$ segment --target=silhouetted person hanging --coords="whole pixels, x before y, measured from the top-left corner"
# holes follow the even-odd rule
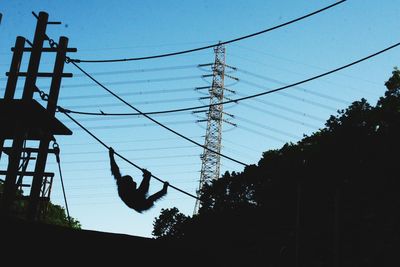
[[[133,180],[131,176],[127,175],[121,176],[119,168],[115,161],[114,156],[114,150],[110,146],[109,152],[111,167],[111,172],[115,179],[117,184],[118,189],[118,193],[122,201],[129,207],[140,213],[151,208],[154,204],[154,202],[158,200],[165,195],[166,195],[169,184],[168,182],[164,182],[163,188],[158,192],[148,197],[147,196],[151,174],[148,170],[142,169],[143,173],[143,179],[139,187],[137,189],[137,184]]]

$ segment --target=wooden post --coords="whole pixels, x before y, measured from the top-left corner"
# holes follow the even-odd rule
[[[33,96],[40,60],[44,41],[46,37],[45,33],[48,20],[48,14],[40,11],[36,27],[34,40],[30,57],[27,75],[25,82],[22,100],[32,100]],[[16,182],[18,167],[20,161],[21,153],[25,136],[25,132],[24,125],[17,125],[16,134],[13,139],[12,150],[10,154],[9,161],[4,189],[4,194],[3,209],[5,214],[8,214],[16,196]],[[10,96],[12,92],[10,89],[9,92]]]
[[[28,219],[33,220],[38,218],[39,204],[40,198],[40,194],[43,182],[43,176],[47,159],[48,151],[48,147],[50,142],[53,136],[49,134],[43,137],[40,142],[39,147],[35,169],[35,173],[33,177],[32,186],[30,194],[30,200],[28,214]],[[68,42],[68,38],[64,37],[60,37],[53,73],[53,76],[50,88],[49,97],[47,107],[48,114],[52,117],[54,117],[56,109],[64,66],[66,55]]]
[[[20,69],[21,60],[22,60],[23,53],[25,42],[25,38],[20,36],[19,35],[16,39],[14,51],[9,73],[5,92],[4,97],[6,100],[15,98],[14,97],[18,78],[18,73]]]
[[[4,97],[5,100],[10,100],[14,98],[14,96],[18,79],[18,73],[20,69],[20,66],[22,58],[25,41],[25,38],[18,36],[15,43],[15,47],[9,73],[5,92]],[[0,138],[0,159],[2,158],[1,157],[5,139],[1,138]]]
[[[40,12],[38,18],[31,54],[28,68],[27,75],[24,87],[23,100],[32,99],[35,87],[40,60],[43,47],[43,43],[46,38],[46,31],[48,20],[48,14],[44,12]]]

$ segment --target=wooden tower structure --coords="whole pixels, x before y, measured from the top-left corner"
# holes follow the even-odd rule
[[[71,131],[55,117],[61,81],[63,77],[72,77],[72,74],[63,72],[67,52],[77,52],[75,48],[68,48],[68,38],[60,36],[58,44],[46,35],[46,26],[52,24],[62,24],[58,22],[49,22],[47,13],[41,12],[37,15],[33,14],[37,19],[37,23],[33,43],[23,37],[17,36],[15,46],[11,49],[13,54],[10,71],[6,73],[8,78],[3,99],[0,99],[0,160],[8,160],[7,170],[0,170],[0,176],[5,176],[3,192],[1,196],[1,211],[3,215],[9,215],[15,208],[17,201],[17,197],[23,197],[16,193],[23,187],[30,187],[30,195],[26,197],[28,205],[25,215],[29,220],[36,220],[42,215],[49,200],[54,173],[45,172],[47,157],[49,153],[57,153],[57,147],[49,148],[51,141],[55,140],[54,135],[72,135]],[[56,53],[53,72],[39,72],[40,59],[43,52]],[[51,83],[47,93],[37,87],[36,83],[37,77],[46,77],[51,78]],[[25,77],[25,81],[22,96],[19,100],[15,98],[16,87],[19,77]],[[24,52],[30,52],[29,64],[26,72],[19,70]],[[43,106],[33,98],[35,92],[40,92],[41,98],[47,101],[47,107]],[[35,166],[33,171],[27,171],[30,161],[34,161]],[[25,177],[31,177],[29,184],[23,182]],[[44,41],[48,41],[50,47],[44,47]],[[5,143],[11,143],[10,147],[5,147]],[[25,48],[25,44],[30,45]]]

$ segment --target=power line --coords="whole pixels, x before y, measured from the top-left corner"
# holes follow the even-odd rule
[[[156,104],[165,103],[182,102],[186,102],[195,101],[199,99],[195,97],[191,97],[189,98],[180,98],[168,99],[156,100],[144,101],[136,102],[135,105],[143,105]],[[80,108],[86,108],[99,107],[99,104],[89,104],[85,105],[67,106],[66,105],[66,109],[68,109],[73,108],[71,109]],[[120,106],[123,104],[119,103],[109,103],[107,104],[101,104],[101,107],[113,107]]]
[[[254,158],[254,162],[255,161],[259,160],[258,156],[252,155],[246,152],[244,152],[241,150],[236,149],[231,147],[222,146],[222,150],[227,151],[229,151],[239,156],[244,157],[250,159],[250,158]],[[225,138],[224,141],[225,143]]]
[[[234,116],[235,120],[237,120],[242,121],[247,123],[250,124],[257,126],[261,128],[268,129],[266,130],[272,131],[279,134],[284,135],[288,137],[297,139],[301,139],[300,137],[290,133],[273,128],[263,124],[252,121],[243,117],[241,117],[236,115]]]
[[[93,130],[99,130],[104,129],[108,130],[121,129],[127,128],[142,127],[156,126],[156,124],[152,123],[139,123],[135,124],[131,124],[115,125],[110,126],[110,125],[91,126],[87,127],[88,129]],[[163,124],[173,125],[192,124],[193,124],[197,121],[191,120],[183,120],[181,121],[174,121],[165,123]],[[80,130],[82,129],[79,127],[74,127],[69,129],[73,131]]]
[[[199,66],[197,65],[182,65],[178,66],[172,66],[166,67],[152,68],[142,69],[122,70],[110,71],[104,72],[100,72],[91,73],[89,74],[99,76],[102,75],[109,75],[122,74],[137,73],[152,72],[156,72],[168,70],[178,70],[192,68],[196,68]],[[73,74],[74,77],[83,77],[86,75],[82,74]]]
[[[170,137],[166,138],[151,138],[141,139],[137,139],[131,140],[133,139],[121,141],[120,140],[119,138],[118,141],[109,141],[108,143],[116,144],[119,143],[119,144],[124,143],[135,143],[154,142],[161,142],[165,143],[165,141],[170,140],[176,140],[176,137]],[[77,146],[90,145],[97,144],[97,142],[85,142],[83,143],[65,143],[66,146]],[[200,138],[203,136],[192,136],[190,138]]]
[[[215,47],[220,45],[224,45],[236,42],[263,34],[268,32],[291,24],[302,20],[322,12],[327,10],[346,1],[347,0],[342,0],[323,8],[305,15],[289,21],[261,31],[240,37],[219,43],[201,47],[182,51],[163,54],[150,56],[129,58],[117,59],[92,60],[76,59],[69,59],[69,62],[84,63],[102,63],[121,62],[132,61],[145,60],[173,56],[190,53],[207,49]]]
[[[78,68],[80,71],[86,75],[93,81],[105,90],[132,109],[139,113],[154,123],[165,129],[186,140],[194,144],[220,156],[235,162],[244,166],[248,166],[249,165],[243,162],[242,162],[230,157],[213,150],[212,150],[205,146],[185,136],[174,130],[154,119],[148,115],[142,112],[138,109],[120,97],[109,89],[80,67],[74,62],[71,62],[74,66]]]
[[[376,96],[377,95],[373,92],[373,87],[366,87],[356,88],[352,86],[350,86],[346,84],[324,80],[323,79],[322,83],[330,84],[340,88],[344,90],[349,89],[355,91],[362,92],[363,94],[367,94]],[[257,60],[251,59],[245,57],[230,53],[230,57],[231,56],[243,59],[259,65],[266,66],[273,69],[277,70],[281,70],[285,72],[290,73],[297,75],[304,75],[304,72],[300,72],[294,71],[290,69],[280,67],[266,64]],[[346,74],[344,73],[338,73],[338,75],[346,76]],[[326,71],[326,68],[318,68],[324,70],[322,71]]]
[[[180,88],[164,89],[150,90],[134,92],[121,93],[118,95],[123,96],[129,96],[142,95],[155,94],[159,94],[177,92],[182,92],[191,90],[195,90],[195,87],[187,87],[185,88]],[[101,98],[106,98],[113,97],[109,94],[91,94],[89,95],[84,95],[78,96],[80,95],[72,96],[68,96],[60,97],[60,99],[65,100],[81,99],[85,99],[96,98],[96,99]]]
[[[240,103],[244,106],[251,109],[264,113],[280,118],[291,122],[294,123],[314,129],[318,129],[318,127],[314,125],[289,117],[285,116],[284,115],[269,111],[266,110],[255,106],[250,105],[246,103]]]
[[[202,41],[194,42],[196,41],[190,42],[186,42],[166,43],[162,44],[144,45],[125,46],[123,47],[110,47],[88,48],[80,49],[80,51],[91,51],[89,52],[96,51],[100,51],[115,50],[132,49],[143,48],[154,47],[158,47],[179,46],[190,44],[206,44],[211,42],[215,42],[217,40],[211,40],[207,41]]]
[[[271,65],[266,64],[257,60],[251,59],[231,53],[230,52],[230,56],[231,56],[243,59],[260,65],[270,67],[268,68],[278,69],[288,73],[292,73],[298,75],[304,75],[304,73],[294,71],[289,69]],[[333,82],[324,80],[323,83],[331,84],[336,86],[340,86],[342,88],[346,89],[350,89],[354,91],[362,92],[365,94],[370,94],[371,96],[372,92],[369,90],[365,90],[358,88],[357,88],[343,84]],[[346,76],[346,74],[341,73],[342,76]],[[324,71],[327,69],[321,69]]]
[[[228,101],[220,104],[232,103],[261,96],[280,91],[284,90],[288,88],[292,87],[305,83],[318,79],[331,74],[347,68],[367,60],[376,56],[392,49],[400,45],[400,42],[379,51],[360,59],[347,64],[332,70],[323,73],[313,77],[294,83],[275,89],[255,94]]]
[[[274,89],[266,91],[256,94],[246,96],[235,99],[224,101],[219,104],[224,104],[237,103],[244,100],[255,98],[265,95],[280,91],[302,84],[324,77],[339,71],[360,63],[395,48],[400,45],[400,42],[399,42],[375,53],[369,55],[365,57],[352,62],[342,66],[323,73],[291,84]],[[159,111],[155,111],[143,113],[115,113],[83,112],[79,111],[67,110],[63,109],[63,112],[67,112],[72,113],[86,115],[114,116],[121,116],[128,115],[126,116],[139,115],[150,115],[166,113],[170,113],[186,111],[207,108],[214,105],[210,105],[204,105],[182,108],[178,109],[174,109]]]
[[[304,116],[317,121],[319,122],[326,121],[322,118],[320,118],[316,116],[303,112],[290,108],[286,106],[281,105],[261,99],[256,98],[252,100],[263,104],[267,106],[274,107],[300,116]],[[238,92],[235,93],[240,96],[245,96],[245,95]]]
[[[270,53],[266,53],[266,52],[251,48],[236,44],[235,45],[236,47],[250,51],[260,54],[266,55],[274,58],[288,62],[299,64],[308,67],[324,71],[326,71],[326,69],[319,66],[313,65],[299,61],[287,58]],[[351,78],[360,81],[376,85],[381,85],[381,84],[374,81],[368,80],[367,80],[363,77],[357,77],[352,75],[346,74],[340,74],[343,76]],[[284,71],[288,71],[287,69]],[[236,55],[235,55],[233,56],[238,56]]]
[[[313,101],[308,99],[302,98],[295,96],[282,92],[278,92],[278,94],[297,100],[311,104],[315,106],[318,106],[325,109],[332,111],[336,110],[337,109],[328,105],[322,104],[318,102]],[[253,82],[248,81],[241,79],[240,82],[262,89],[264,88],[264,86],[257,84]],[[296,86],[293,86],[293,88],[296,88]]]
[[[241,144],[231,141],[225,138],[224,137],[224,142],[227,142],[232,144],[236,146],[238,146],[244,148],[248,150],[251,150],[253,152],[260,153],[263,151],[259,151],[255,149],[252,147],[251,147]]]
[[[126,70],[107,71],[103,72],[94,72],[89,74],[99,76],[108,75],[120,75],[134,73],[138,73],[157,72],[169,70],[179,70],[193,68],[198,68],[199,64],[193,64],[191,65],[185,65],[171,66],[155,68],[136,69]],[[76,77],[86,77],[84,76],[86,75],[77,73],[79,74],[74,73],[73,76]],[[7,77],[5,78],[0,78],[0,81],[9,79]],[[5,64],[3,65],[9,65],[7,64],[9,63]]]
[[[318,102],[302,97],[292,95],[285,92],[279,92],[277,93],[288,98],[291,98],[301,102],[307,103],[330,111],[335,111],[337,110],[336,107],[330,106],[331,105],[322,104]]]
[[[132,152],[145,151],[164,150],[182,149],[187,148],[192,148],[196,147],[192,145],[190,146],[182,146],[158,147],[148,148],[130,149],[120,150],[120,152]],[[98,154],[105,153],[102,151],[91,151],[87,152],[83,152],[85,153],[79,152],[71,152],[63,153],[63,155],[78,155],[85,154],[83,155],[94,154]]]
[[[109,162],[109,160],[95,160],[91,159],[89,160],[83,160],[69,161],[63,162],[63,164],[67,164],[94,163],[100,163]],[[171,155],[166,155],[162,156],[157,156],[145,157],[135,158],[132,160],[145,160],[164,159],[170,159],[171,157]],[[196,157],[199,155],[197,154],[184,154],[180,155],[175,155],[172,157],[177,158],[181,158]],[[51,165],[55,163],[50,162],[47,164]]]
[[[160,82],[171,81],[184,80],[188,80],[197,78],[201,78],[203,76],[195,75],[192,75],[188,76],[171,77],[161,78],[150,79],[134,80],[121,81],[113,82],[105,82],[104,85],[117,85],[130,84],[145,83]],[[82,83],[80,84],[75,84],[63,85],[62,88],[68,88],[85,87],[89,87],[96,86],[92,83]]]
[[[98,117],[100,116],[92,117],[88,117],[87,116],[84,118],[82,118],[81,117],[80,122],[91,122],[96,121],[94,122],[102,121],[100,122],[111,121],[124,121],[132,119],[130,118],[132,117],[122,116],[114,116]],[[165,114],[154,115],[154,116],[161,117],[174,117],[174,118],[179,116],[183,117],[184,116],[188,116],[192,114],[182,113],[175,113],[177,114],[171,113],[167,113]],[[64,119],[60,119],[60,122],[66,123],[70,121],[66,118]],[[140,118],[141,116],[142,115],[137,115],[136,118]]]
[[[101,140],[87,129],[81,124],[73,118],[73,117],[66,113],[64,113],[65,115],[71,119],[71,120],[85,131],[97,141],[107,149],[109,149],[109,146],[108,146]],[[115,155],[119,156],[122,159],[136,168],[143,171],[143,168],[140,167],[117,152],[115,152]],[[198,199],[197,197],[170,184],[169,186],[180,192],[192,197],[196,199]],[[160,182],[164,183],[164,181],[157,177],[153,174],[150,175]]]
[[[76,192],[90,190],[96,191],[95,190],[103,189],[103,193],[108,193],[114,190],[110,189],[110,181],[109,183],[99,184],[101,183],[91,184],[86,184],[75,186],[69,186],[68,189],[71,192]],[[177,184],[185,184],[194,183],[198,181],[194,180],[178,180],[174,182]],[[113,192],[114,196],[116,195]]]
[[[284,144],[284,143],[288,142],[284,140],[273,136],[265,133],[264,132],[260,132],[256,130],[250,128],[242,125],[238,125],[237,128],[240,129],[247,131],[251,133],[259,135],[276,141]]]
[[[200,165],[196,162],[197,163],[182,163],[164,164],[160,164],[156,165],[152,164],[152,167],[165,167],[190,166],[196,166]],[[79,169],[73,168],[75,169],[64,171],[64,173],[78,172],[87,171],[87,168]],[[109,171],[109,168],[92,168],[89,170],[94,171]],[[79,178],[75,179],[80,181],[82,180],[80,176]],[[120,169],[122,170],[125,169],[121,167]],[[73,180],[75,180],[74,179],[70,179]]]
[[[320,93],[314,92],[302,87],[297,87],[297,86],[293,88],[297,88],[296,89],[302,90],[307,93],[310,94],[318,96],[324,98],[341,103],[346,105],[350,104],[349,101],[344,100],[336,97],[334,97]],[[285,83],[276,79],[271,78],[258,74],[244,70],[240,69],[236,69],[236,70],[245,74],[247,74],[257,78],[269,81],[276,83],[280,85],[287,85],[287,83]],[[240,81],[243,81],[241,78]]]

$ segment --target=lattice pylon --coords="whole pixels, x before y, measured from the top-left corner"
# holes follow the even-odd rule
[[[201,156],[202,163],[200,175],[200,181],[197,196],[200,197],[200,191],[204,184],[211,182],[214,179],[218,179],[220,175],[220,155],[216,153],[212,152],[213,151],[220,153],[221,149],[223,113],[223,104],[219,104],[224,101],[224,87],[225,65],[225,48],[223,45],[219,45],[214,48],[215,56],[215,60],[212,66],[213,76],[212,85],[209,89],[210,105],[207,115],[207,125],[204,146],[211,150],[204,149],[203,154]],[[196,199],[194,214],[198,213],[200,206],[200,201]]]

